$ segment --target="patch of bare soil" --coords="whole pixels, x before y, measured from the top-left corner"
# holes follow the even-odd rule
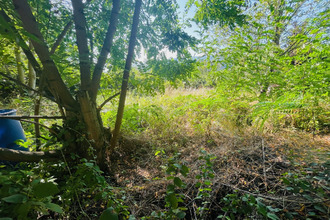
[[[329,162],[325,163],[329,157],[330,135],[314,136],[309,134],[290,131],[285,131],[274,134],[260,135],[253,133],[234,136],[225,135],[219,132],[203,140],[191,138],[184,146],[177,148],[180,155],[180,161],[191,169],[187,178],[180,177],[188,185],[178,193],[184,194],[184,203],[179,205],[187,208],[186,219],[200,219],[196,209],[201,206],[201,201],[196,198],[200,189],[194,187],[199,180],[194,177],[200,173],[203,161],[199,159],[200,155],[200,149],[204,149],[208,154],[216,156],[212,167],[214,176],[211,180],[210,190],[210,196],[207,200],[207,212],[202,219],[215,219],[220,215],[229,216],[230,212],[223,208],[229,206],[235,210],[234,200],[227,204],[223,199],[230,194],[237,195],[239,199],[244,195],[249,195],[255,198],[261,198],[263,203],[271,208],[280,208],[276,213],[277,217],[283,219],[329,219]],[[117,169],[122,172],[116,174],[117,184],[127,189],[127,204],[131,212],[135,217],[150,216],[151,212],[164,210],[166,190],[169,181],[165,179],[164,168],[167,159],[154,155],[159,144],[144,140],[129,138],[123,138],[119,152],[120,158],[117,162]],[[252,212],[247,215],[237,210],[235,214],[235,219],[263,219],[264,217],[257,211]],[[244,205],[244,201],[237,204],[236,210]],[[174,151],[168,151],[165,156],[170,156]]]

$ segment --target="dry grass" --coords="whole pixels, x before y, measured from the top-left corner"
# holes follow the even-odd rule
[[[298,171],[311,162],[321,163],[326,161],[330,145],[330,135],[315,135],[290,128],[278,128],[274,131],[271,122],[267,123],[262,131],[257,127],[249,125],[246,121],[251,103],[231,106],[224,102],[214,99],[214,91],[207,89],[173,89],[169,88],[164,94],[153,97],[128,97],[127,114],[131,114],[130,109],[135,108],[135,112],[142,112],[150,106],[157,106],[157,111],[146,114],[133,114],[130,120],[145,121],[141,125],[141,131],[133,133],[121,139],[118,149],[119,154],[117,180],[118,184],[127,189],[128,204],[132,213],[137,217],[150,215],[151,211],[163,210],[165,205],[164,198],[168,181],[164,180],[164,165],[166,165],[166,159],[155,155],[156,150],[164,150],[168,158],[176,152],[181,154],[180,161],[185,163],[190,169],[190,175],[183,180],[187,183],[187,188],[182,192],[185,196],[185,203],[188,210],[187,219],[194,218],[196,202],[195,198],[198,192],[194,186],[196,182],[195,175],[200,172],[201,162],[199,158],[201,149],[205,149],[208,153],[216,156],[213,169],[215,176],[212,182],[212,193],[209,206],[210,210],[207,219],[215,219],[221,210],[220,201],[226,195],[235,191],[240,194],[248,193],[255,196],[264,198],[266,203],[287,210],[294,210],[301,209],[300,205],[306,202],[304,198],[287,192],[281,180],[283,173]],[[302,218],[306,216],[305,212],[300,214]]]
[[[187,184],[187,188],[181,192],[185,194],[185,203],[188,210],[186,219],[191,219],[196,211],[193,207],[198,191],[194,186],[197,181],[194,177],[200,172],[201,162],[198,158],[200,149],[205,149],[208,153],[216,156],[213,169],[215,176],[212,182],[212,189],[209,207],[210,211],[206,219],[215,219],[221,210],[220,201],[227,194],[236,192],[240,194],[247,193],[264,199],[266,203],[287,210],[300,210],[302,204],[309,203],[306,199],[298,195],[291,194],[286,191],[281,179],[283,173],[295,171],[301,169],[311,162],[326,162],[326,154],[329,150],[330,135],[320,136],[313,136],[307,133],[284,130],[277,133],[263,134],[249,127],[238,135],[231,134],[213,130],[211,135],[212,141],[202,140],[189,136],[184,146],[177,146],[175,150],[181,153],[180,159],[190,168],[190,175],[184,180]],[[167,181],[163,180],[164,174],[163,166],[167,162],[154,155],[155,150],[162,146],[157,146],[160,142],[143,137],[143,139],[126,139],[121,142],[122,155],[126,155],[122,161],[118,170],[125,170],[125,173],[120,172],[117,176],[118,183],[122,186],[127,188],[128,202],[133,214],[138,217],[150,215],[151,211],[163,210]],[[300,213],[300,218],[304,218],[311,207],[303,206],[307,209]],[[168,156],[175,151],[167,146],[162,147],[168,151]],[[129,153],[125,149],[130,149]]]

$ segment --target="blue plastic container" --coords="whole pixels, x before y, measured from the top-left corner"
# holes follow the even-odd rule
[[[18,120],[8,119],[4,119],[0,118],[0,146],[1,148],[5,148],[17,150],[28,151],[28,148],[20,147],[14,142],[18,140],[20,139],[26,142],[26,138],[22,127],[20,122]],[[16,115],[17,110],[13,109],[0,109],[0,115],[3,116],[7,115],[10,116]]]

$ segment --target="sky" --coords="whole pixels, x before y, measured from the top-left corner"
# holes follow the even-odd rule
[[[193,18],[196,10],[196,8],[197,7],[193,6],[188,10],[188,13],[185,12],[185,6],[188,1],[189,0],[179,0],[177,1],[179,5],[180,18],[184,18],[185,20],[191,18]],[[198,38],[199,37],[197,33],[195,31],[199,30],[198,29],[198,27],[194,22],[192,23],[190,28],[186,28],[185,30],[188,34]]]

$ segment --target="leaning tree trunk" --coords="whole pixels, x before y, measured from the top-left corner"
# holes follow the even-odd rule
[[[125,67],[123,75],[122,84],[119,102],[117,114],[116,119],[115,128],[113,132],[113,136],[111,140],[109,152],[111,155],[111,153],[114,149],[118,138],[121,125],[123,116],[126,97],[128,87],[128,83],[130,71],[131,69],[136,41],[136,37],[138,29],[139,18],[142,1],[143,0],[136,0],[135,5],[135,9],[133,17],[133,21],[129,43],[128,53],[127,55]]]

